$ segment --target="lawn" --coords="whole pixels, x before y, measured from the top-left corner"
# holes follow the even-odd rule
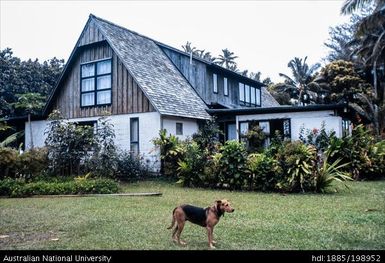
[[[250,250],[303,249],[385,249],[385,181],[377,182],[349,182],[350,190],[340,189],[337,193],[321,195],[317,194],[278,194],[254,193],[182,188],[166,182],[149,181],[123,185],[123,192],[138,192],[159,191],[164,194],[159,197],[99,197],[0,199],[0,249],[137,249],[194,249],[207,249],[207,236],[205,228],[187,223],[181,238],[189,243],[184,248],[171,242],[171,230],[167,229],[171,221],[171,212],[176,205],[187,202],[200,206],[209,206],[215,199],[224,198],[230,199],[235,209],[234,214],[227,214],[221,219],[214,232],[218,249]]]

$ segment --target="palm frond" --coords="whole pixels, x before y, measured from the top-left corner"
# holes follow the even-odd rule
[[[24,135],[24,131],[18,131],[20,132],[13,133],[13,134],[9,136],[0,143],[0,147],[5,147],[13,143],[23,136]]]

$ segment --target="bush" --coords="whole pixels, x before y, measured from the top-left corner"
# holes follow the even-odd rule
[[[271,191],[276,189],[277,185],[281,178],[282,170],[277,160],[262,153],[260,154],[251,154],[248,156],[247,165],[249,172],[249,190],[266,191]]]
[[[322,122],[320,130],[316,128],[311,129],[313,130],[307,129],[306,134],[304,134],[305,132],[303,125],[300,130],[299,139],[304,143],[308,145],[312,145],[315,146],[318,151],[324,152],[327,148],[332,138],[336,138],[335,131],[332,131],[326,132],[325,127],[325,122]]]
[[[247,152],[244,143],[232,140],[233,141],[227,141],[220,149],[220,155],[218,155],[219,158],[217,176],[218,176],[217,181],[220,187],[228,188],[233,189],[245,189],[248,187],[247,168]]]
[[[385,177],[385,140],[383,140],[369,146],[367,155],[368,155],[369,162],[365,163],[364,167],[365,168],[361,170],[360,174],[360,178],[362,179],[366,179],[371,180],[380,179]]]
[[[178,165],[177,172],[179,180],[178,183],[180,183],[184,186],[202,186],[207,185],[204,170],[207,161],[206,158],[206,154],[203,152],[195,141],[188,141],[182,144],[184,148],[183,153],[184,151],[183,159],[178,161]]]
[[[31,179],[40,175],[46,170],[48,169],[48,153],[47,148],[33,148],[33,149],[26,151],[19,156],[18,161],[18,173],[19,177],[22,177],[26,179]]]
[[[5,177],[15,177],[16,175],[17,169],[18,153],[16,149],[5,147],[0,147],[0,179],[4,178]]]
[[[293,142],[285,142],[276,155],[276,158],[279,162],[284,172],[283,175],[283,179],[278,184],[278,188],[284,191],[289,192],[304,192],[313,190],[314,186],[313,179],[313,169],[315,169],[317,163],[317,159],[316,148],[311,145],[306,145],[300,141]]]
[[[6,179],[0,181],[0,195],[4,196],[17,197],[25,197],[35,195],[49,195],[82,194],[105,194],[116,193],[118,190],[118,184],[114,181],[110,179],[101,179],[79,180],[64,181],[54,182],[47,182],[41,181],[28,183],[24,180],[16,179]]]
[[[381,165],[371,166],[378,162],[375,160],[381,161],[381,150],[375,146],[374,138],[370,135],[370,131],[366,130],[363,125],[358,125],[352,130],[352,135],[342,138],[332,138],[329,146],[326,152],[330,157],[329,161],[332,162],[336,161],[337,159],[341,159],[342,163],[350,163],[345,168],[345,170],[351,173],[354,179],[359,179],[374,178],[376,177],[375,173],[382,170]],[[377,151],[379,154],[377,157]]]
[[[148,169],[145,165],[143,165],[141,158],[138,156],[134,156],[128,152],[126,151],[122,151],[124,152],[119,153],[117,159],[117,164],[116,177],[120,180],[124,181],[128,181],[136,179],[142,179],[148,176],[149,176],[150,173]]]
[[[161,165],[161,173],[167,176],[177,178],[178,160],[182,159],[183,153],[183,148],[181,147],[181,143],[177,137],[171,134],[167,137],[167,131],[164,129],[159,131],[159,137],[152,140],[155,146],[160,149]]]

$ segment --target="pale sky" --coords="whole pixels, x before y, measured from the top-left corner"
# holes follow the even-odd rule
[[[340,16],[340,9],[344,0],[315,1],[259,1],[255,0],[243,1],[146,1],[103,1],[99,0],[77,1],[9,1],[0,0],[1,18],[0,17],[1,49],[11,47],[15,56],[25,59],[36,58],[42,61],[55,57],[67,60],[87,20],[90,13],[179,49],[188,41],[198,48],[208,50],[215,56],[219,55],[224,47],[238,55],[238,68],[262,72],[262,78],[269,76],[276,82],[282,80],[278,75],[279,72],[290,74],[287,64],[292,58],[308,56],[308,62],[312,64],[318,62],[328,53],[323,43],[328,39],[328,28],[348,21],[348,17]]]

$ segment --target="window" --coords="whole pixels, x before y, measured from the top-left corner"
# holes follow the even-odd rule
[[[111,74],[111,59],[106,59],[104,60],[86,63],[81,65],[81,84],[80,82],[81,90],[81,106],[83,107],[99,105],[104,105],[111,104],[112,79]]]
[[[250,103],[250,86],[246,85],[245,86],[245,101],[246,103]]]
[[[239,83],[239,96],[240,104],[246,106],[261,106],[261,92],[260,88],[257,88],[252,86],[246,85],[242,83]]]
[[[239,83],[239,98],[240,102],[244,102],[245,101],[244,90],[244,85],[243,83]]]
[[[228,125],[227,123],[226,139],[227,140],[236,140],[236,124],[234,123],[229,123]]]
[[[183,123],[176,123],[176,135],[183,135]]]
[[[213,74],[213,89],[214,93],[218,93],[217,80],[217,74]]]
[[[139,118],[130,118],[130,152],[135,155],[138,155],[139,153]]]
[[[226,96],[230,95],[228,93],[228,87],[227,78],[224,78],[224,95]]]

